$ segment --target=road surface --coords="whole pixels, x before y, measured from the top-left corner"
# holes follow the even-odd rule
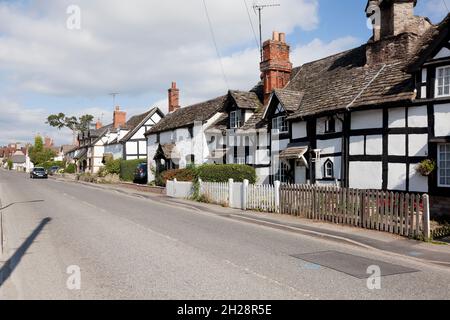
[[[0,299],[398,299],[450,299],[450,269],[340,243],[235,220],[215,214],[198,211],[149,199],[145,199],[111,190],[105,190],[81,184],[51,180],[29,180],[28,175],[0,170],[0,196],[6,242],[6,252],[0,260]],[[302,260],[292,256],[327,251],[344,253],[414,269],[417,271],[381,277],[380,289],[369,290],[367,281],[337,270]]]

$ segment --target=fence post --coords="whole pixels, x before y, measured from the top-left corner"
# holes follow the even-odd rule
[[[281,212],[280,201],[280,189],[281,183],[280,181],[276,181],[274,182],[275,204],[276,212],[279,213]]]
[[[423,194],[423,206],[424,210],[423,215],[423,231],[425,239],[425,240],[429,240],[431,239],[430,222],[430,212],[429,197],[426,193],[424,196]]]
[[[248,192],[249,180],[245,179],[243,182],[242,187],[242,191],[241,195],[242,199],[241,198],[242,204],[242,208],[243,210],[247,210],[248,204],[247,206],[248,196]]]
[[[202,191],[203,193],[202,188],[202,179],[200,178],[198,178],[198,197],[201,197],[202,195]]]
[[[233,179],[229,179],[228,184],[228,193],[229,201],[228,205],[231,209],[233,206],[233,187],[234,181]]]
[[[173,186],[172,193],[173,191],[172,197],[176,198],[177,196],[176,197],[177,193],[176,191],[177,187],[176,189],[177,184],[177,180],[178,179],[174,178],[173,182]]]

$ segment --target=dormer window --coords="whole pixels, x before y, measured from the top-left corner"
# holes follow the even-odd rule
[[[272,130],[277,130],[279,134],[280,133],[284,133],[288,132],[288,129],[287,118],[284,114],[283,116],[279,116],[275,118],[272,119]]]
[[[230,128],[232,129],[236,129],[241,127],[242,125],[242,115],[240,110],[238,110],[230,112]]]
[[[450,67],[448,66],[446,67],[441,67],[436,69],[436,97],[445,97],[450,96]]]
[[[332,117],[331,117],[327,119],[325,123],[325,133],[335,133],[336,131],[336,123],[334,118]]]

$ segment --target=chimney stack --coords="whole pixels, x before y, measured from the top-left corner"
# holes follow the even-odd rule
[[[172,82],[172,86],[171,87],[168,91],[168,104],[169,102],[168,109],[169,113],[170,113],[174,112],[180,108],[179,99],[179,90],[177,87],[177,86],[176,82]]]
[[[286,42],[286,37],[285,33],[281,33],[274,31],[273,34],[272,40],[267,40],[263,45],[263,60],[260,65],[261,77],[264,87],[264,104],[268,103],[271,94],[274,89],[279,89],[284,88],[289,81],[292,71],[292,64],[290,61],[290,47]]]
[[[96,123],[96,128],[97,130],[101,128],[102,126],[103,128],[102,122],[101,124],[100,119],[98,119]]]
[[[118,106],[116,106],[113,117],[113,126],[115,129],[121,127],[125,125],[126,121],[126,112],[120,111],[120,107]]]

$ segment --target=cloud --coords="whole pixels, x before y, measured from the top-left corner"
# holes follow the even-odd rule
[[[326,43],[319,39],[315,39],[309,43],[303,46],[298,46],[293,49],[292,56],[292,60],[295,65],[299,65],[316,60],[353,48],[359,45],[360,41],[354,37],[348,36],[346,37],[339,38],[330,42]]]
[[[77,101],[80,97],[97,105],[95,98],[111,92],[121,92],[123,97],[154,97],[155,104],[165,109],[167,105],[165,96],[171,81],[177,81],[181,91],[181,104],[187,105],[225,93],[226,89],[249,89],[259,81],[259,54],[245,7],[247,2],[253,25],[256,29],[256,17],[251,8],[252,0],[206,0],[209,14],[222,58],[220,63],[213,44],[202,0],[169,0],[165,1],[147,0],[79,0],[75,2],[81,8],[81,30],[69,30],[66,25],[69,16],[66,12],[68,6],[73,4],[73,0],[45,0],[41,1],[28,1],[0,2],[0,77],[2,84],[0,92],[9,99],[0,100],[0,145],[12,141],[30,141],[35,133],[48,134],[59,143],[71,142],[71,132],[53,130],[44,123],[49,111],[43,101],[38,108],[22,101],[25,95],[56,98],[66,101],[61,108],[63,112],[80,114],[89,113],[107,123],[112,117],[111,110],[103,106],[71,106],[71,101]],[[282,7],[267,9],[264,13],[264,34],[267,39],[273,30],[291,33],[299,29],[305,31],[316,29],[319,25],[318,0],[278,0]],[[306,45],[293,47],[292,58],[295,65],[320,58],[356,45],[356,38],[346,37],[327,43],[317,39]],[[131,115],[143,112],[143,108],[125,106],[126,111]],[[221,62],[225,71],[225,77],[222,72]]]
[[[73,1],[60,0],[32,2],[28,5],[6,2],[0,3],[0,27],[2,34],[0,41],[0,70],[7,73],[16,90],[24,90],[40,94],[66,96],[78,95],[91,96],[114,91],[132,94],[147,92],[160,93],[173,80],[180,80],[187,92],[195,92],[201,96],[222,91],[226,88],[220,69],[220,64],[213,46],[202,0],[189,1],[181,0],[159,1],[137,0],[126,1],[120,0],[81,0],[76,3],[81,8],[81,30],[69,30],[66,26],[66,9]],[[252,48],[255,44],[243,0],[206,0],[208,10],[226,67],[247,67],[232,60],[247,62]],[[269,35],[272,28],[290,32],[299,27],[308,31],[318,26],[318,0],[281,0],[282,6],[265,11],[265,19],[272,22],[265,24],[265,34]],[[237,72],[233,69],[225,68],[230,87],[238,87],[256,73]],[[250,11],[250,16],[255,19],[255,15]],[[248,75],[243,81],[242,74]]]

